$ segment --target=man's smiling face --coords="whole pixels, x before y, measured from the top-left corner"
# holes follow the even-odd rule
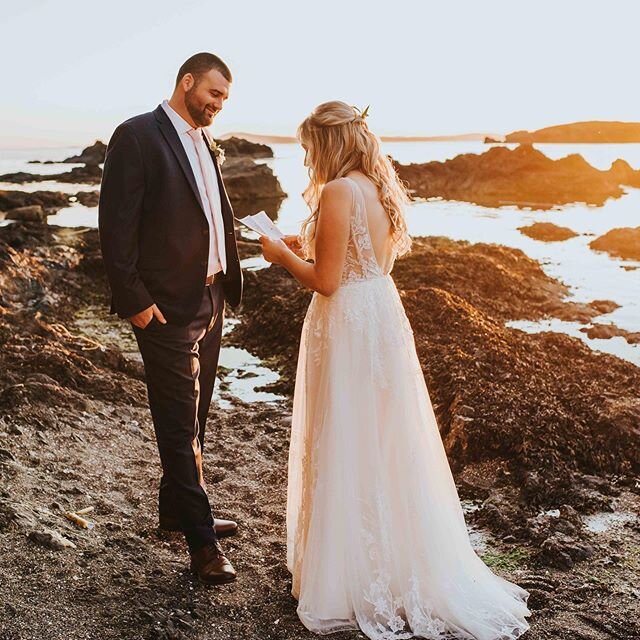
[[[198,127],[205,127],[210,126],[214,118],[222,108],[224,103],[229,97],[230,82],[216,69],[212,69],[208,72],[201,74],[196,80],[190,73],[184,78],[190,86],[185,92],[184,101],[191,118]]]

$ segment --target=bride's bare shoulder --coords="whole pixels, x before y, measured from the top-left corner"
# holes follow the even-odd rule
[[[345,204],[350,204],[352,197],[352,191],[348,180],[343,178],[339,178],[330,181],[325,184],[322,190],[320,198],[320,206],[339,206]]]
[[[321,226],[328,225],[339,225],[348,228],[349,220],[349,213],[351,209],[353,196],[348,180],[340,179],[336,179],[325,184],[322,190],[319,203],[319,222]]]

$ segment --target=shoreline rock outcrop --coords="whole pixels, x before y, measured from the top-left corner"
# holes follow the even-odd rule
[[[223,139],[216,139],[216,142],[224,149],[225,157],[230,158],[242,157],[257,158],[273,158],[274,154],[272,148],[265,144],[253,142],[237,136],[233,136]]]
[[[559,226],[549,222],[537,222],[530,225],[518,227],[518,230],[523,234],[534,239],[546,242],[558,242],[570,239],[579,235],[568,227]]]
[[[449,160],[405,165],[394,162],[398,174],[407,185],[414,197],[465,201],[490,207],[516,206],[520,208],[549,209],[556,206],[580,202],[600,206],[609,198],[620,198],[624,193],[621,185],[640,187],[640,170],[633,170],[625,161],[616,161],[609,170],[603,171],[593,167],[577,153],[557,160],[552,160],[529,144],[522,144],[513,150],[503,146],[495,146],[480,154],[461,154]]]
[[[603,235],[595,239],[589,243],[590,248],[596,251],[602,251],[608,253],[610,256],[627,260],[640,260],[640,227],[631,228],[626,227],[612,229]]]
[[[102,175],[102,169],[97,165],[84,165],[79,167],[74,167],[69,171],[56,174],[36,174],[25,172],[17,172],[5,174],[0,176],[0,182],[19,184],[38,182],[55,182],[72,183],[96,185],[100,183]]]
[[[88,165],[101,165],[104,161],[107,148],[108,146],[98,139],[94,144],[84,148],[79,155],[69,157],[62,161],[64,163],[76,163]]]

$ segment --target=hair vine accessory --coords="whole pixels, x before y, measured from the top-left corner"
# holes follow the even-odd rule
[[[370,105],[368,105],[362,110],[355,106],[352,106],[356,114],[353,121],[357,119],[365,120],[368,117]]]

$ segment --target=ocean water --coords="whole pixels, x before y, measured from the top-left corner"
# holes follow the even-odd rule
[[[473,242],[493,242],[520,249],[529,256],[541,262],[545,272],[569,286],[571,300],[584,301],[599,299],[615,300],[621,307],[610,314],[600,316],[594,321],[615,324],[628,331],[640,331],[640,262],[618,260],[590,249],[588,245],[591,240],[613,228],[640,226],[640,189],[626,188],[626,195],[617,200],[609,199],[602,208],[576,204],[545,211],[484,207],[462,202],[435,200],[413,202],[406,211],[410,233],[417,236],[438,235]],[[271,166],[288,196],[281,205],[276,222],[285,233],[296,233],[308,212],[301,195],[308,179],[301,148],[294,144],[273,145],[275,158],[261,161]],[[535,146],[554,159],[577,153],[598,169],[606,169],[618,158],[625,159],[633,168],[640,168],[640,144],[543,144]],[[481,153],[489,147],[481,142],[415,142],[383,143],[383,151],[403,163],[448,159],[462,153]],[[72,165],[55,164],[51,165],[28,164],[28,160],[59,160],[81,151],[75,148],[0,151],[0,174],[15,171],[50,174],[68,170]],[[515,326],[527,331],[555,330],[579,337],[595,349],[610,352],[640,365],[640,345],[628,345],[624,339],[590,340],[573,323],[546,322],[542,323],[521,323]],[[571,228],[580,235],[567,241],[547,243],[528,238],[517,229],[537,221],[550,222]],[[74,205],[49,218],[50,223],[66,226],[96,226],[98,209]],[[70,193],[95,190],[92,186],[79,184],[73,185],[48,181],[23,185],[0,184],[0,189],[53,190]],[[262,262],[253,258],[250,268],[259,268]]]

